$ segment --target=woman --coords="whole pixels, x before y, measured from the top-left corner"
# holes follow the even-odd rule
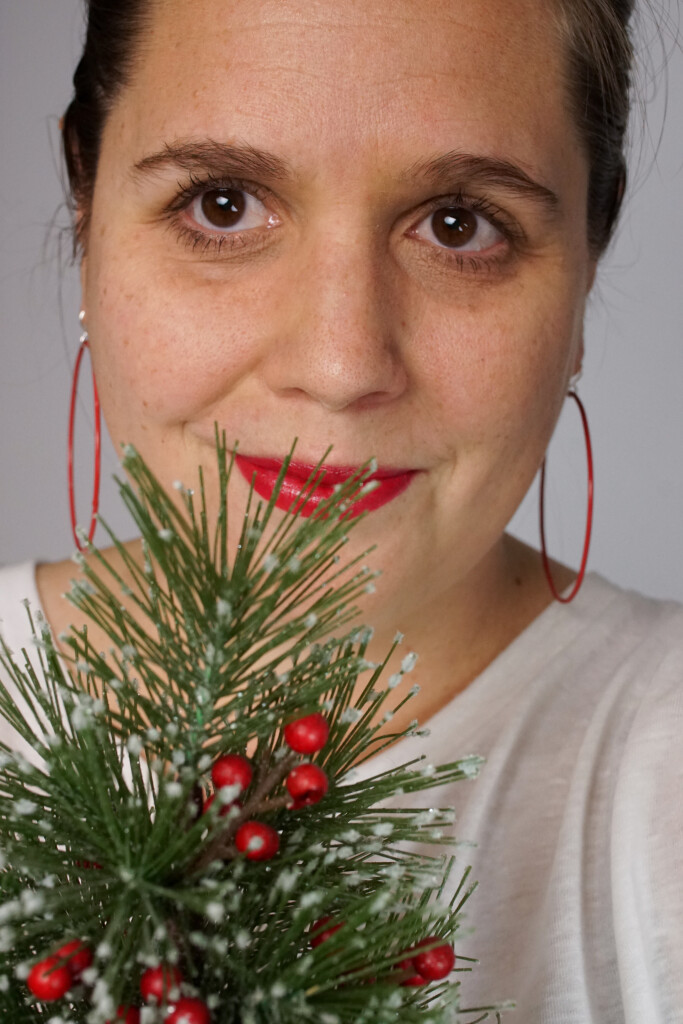
[[[484,963],[465,1000],[513,997],[524,1022],[673,1022],[683,1003],[679,943],[682,907],[679,793],[683,614],[678,607],[643,600],[590,576],[569,609],[554,602],[541,556],[503,533],[536,472],[583,356],[582,314],[624,192],[623,136],[628,113],[629,3],[555,0],[304,2],[184,0],[93,3],[89,33],[63,129],[82,258],[83,311],[102,408],[113,440],[135,443],[162,481],[193,483],[198,463],[210,464],[215,422],[239,443],[243,457],[232,497],[238,515],[253,477],[264,494],[296,435],[298,463],[287,480],[290,495],[331,443],[324,488],[372,455],[379,461],[371,512],[351,535],[353,551],[376,545],[372,563],[383,573],[364,610],[381,653],[399,628],[420,653],[420,692],[405,714],[430,725],[429,755],[443,761],[472,748],[488,757],[486,773],[470,791],[452,795],[461,812],[458,834],[479,844],[472,857],[482,887],[470,911],[474,932],[463,951]],[[61,596],[74,572],[71,562],[39,566],[37,596],[56,634],[73,619]],[[3,586],[8,606],[30,593],[32,580],[8,573]],[[575,588],[575,572],[551,564],[552,588],[567,597]],[[401,744],[385,760],[406,758]]]

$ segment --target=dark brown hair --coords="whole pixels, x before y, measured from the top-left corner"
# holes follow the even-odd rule
[[[555,7],[568,56],[567,85],[577,125],[586,147],[590,170],[588,205],[588,239],[592,253],[598,257],[610,240],[622,200],[626,177],[624,146],[629,114],[633,49],[628,28],[635,0],[549,0]],[[74,95],[63,119],[63,140],[66,164],[74,204],[78,212],[76,242],[82,244],[86,236],[104,124],[120,90],[129,82],[144,41],[144,29],[150,18],[152,0],[86,0],[87,24],[84,51],[73,78]]]
[[[588,243],[593,254],[598,257],[605,249],[612,235],[621,205],[626,183],[626,163],[624,151],[631,101],[631,80],[633,60],[633,48],[629,27],[636,0],[555,0],[558,5],[561,28],[568,54],[567,85],[575,120],[585,144],[590,170],[588,196]]]
[[[87,22],[83,52],[73,77],[73,97],[63,116],[62,133],[64,156],[76,217],[76,244],[81,246],[86,237],[104,125],[115,100],[132,75],[144,35],[144,29],[151,14],[149,0],[85,0]]]

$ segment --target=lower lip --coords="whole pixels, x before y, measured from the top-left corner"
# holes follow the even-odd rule
[[[333,467],[321,470],[324,476],[313,493],[303,497],[309,491],[305,484],[317,467],[292,463],[283,480],[275,503],[278,508],[296,513],[305,517],[312,515],[321,504],[334,493],[335,486],[342,483],[358,471],[353,468]],[[410,470],[387,474],[380,472],[369,477],[376,484],[372,491],[355,502],[348,513],[349,518],[354,518],[365,512],[377,509],[394,499],[408,487],[416,471]],[[267,500],[272,497],[278,477],[282,469],[283,461],[274,459],[253,459],[238,454],[234,457],[236,464],[246,481],[253,484],[256,493]]]

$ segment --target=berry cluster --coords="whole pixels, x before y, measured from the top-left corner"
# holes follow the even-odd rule
[[[451,945],[443,942],[436,936],[429,936],[419,942],[413,950],[409,950],[407,956],[403,958],[397,966],[408,974],[401,982],[401,986],[419,986],[446,978],[454,968],[455,962],[455,955]],[[419,947],[428,947],[422,952]]]
[[[84,971],[93,964],[92,951],[79,940],[72,940],[62,946],[53,954],[35,964],[28,975],[27,984],[31,992],[43,1002],[53,1002],[64,997],[76,982],[81,981]],[[180,987],[183,982],[182,974],[175,966],[163,965],[145,970],[140,980],[140,993],[146,1003],[155,1005],[168,1004],[168,1013],[165,1018],[165,1024],[210,1024],[210,1014],[207,1005],[200,999],[185,997],[180,994]],[[107,1023],[140,1024],[141,1012],[138,1007],[122,1005],[117,1008],[115,1020]]]
[[[321,768],[309,762],[293,764],[291,758],[283,758],[276,770],[271,772],[254,787],[255,791],[246,799],[254,774],[252,764],[246,757],[236,754],[224,754],[215,761],[211,770],[214,793],[203,807],[204,814],[208,812],[217,794],[228,791],[231,799],[221,802],[219,817],[231,817],[225,829],[209,849],[207,860],[242,853],[248,860],[259,861],[272,858],[279,850],[279,835],[273,827],[249,815],[255,810],[271,810],[283,805],[281,801],[268,799],[272,790],[284,781],[288,794],[284,804],[292,810],[319,802],[328,790],[328,780]],[[80,939],[68,942],[32,967],[27,979],[28,989],[42,1002],[53,1002],[64,997],[93,963],[93,953]],[[199,999],[186,997],[179,994],[183,976],[175,966],[163,965],[145,970],[140,981],[140,991],[144,1002],[160,1005],[165,1001],[170,1008],[164,1024],[210,1024],[209,1008]],[[329,727],[324,715],[315,713],[289,723],[283,730],[284,739],[293,755],[310,755],[322,749],[328,739]],[[141,1015],[139,1007],[119,1005],[115,1020],[130,1024],[139,1024]]]
[[[397,979],[402,986],[421,986],[431,982],[445,979],[454,968],[456,958],[452,946],[436,936],[430,936],[423,939],[395,965],[401,974]],[[315,921],[311,927],[310,945],[313,949],[325,942],[342,927],[342,923],[335,923],[333,916],[326,916]]]
[[[274,857],[280,847],[277,830],[252,815],[282,807],[294,810],[319,802],[328,791],[328,780],[324,770],[309,761],[298,761],[298,755],[310,755],[319,752],[328,740],[329,726],[323,714],[315,713],[289,723],[283,730],[283,738],[290,751],[273,766],[261,767],[256,774],[249,759],[239,754],[229,753],[221,756],[212,764],[211,775],[214,792],[202,807],[207,814],[217,797],[221,806],[218,817],[226,819],[225,825],[210,842],[199,863],[241,855],[252,861],[264,861]],[[76,982],[92,981],[85,973],[93,964],[93,953],[80,939],[73,939],[34,965],[27,978],[28,988],[40,1000],[47,1003],[62,999]],[[201,999],[181,994],[184,978],[175,965],[163,964],[145,969],[140,981],[140,996],[146,1005],[166,1006],[165,1024],[212,1024],[209,1008]],[[455,957],[452,947],[437,937],[431,936],[422,940],[397,963],[396,983],[405,986],[417,986],[446,978],[453,968]],[[327,940],[344,925],[328,915],[312,924],[310,943],[314,949]],[[141,1010],[136,1006],[120,1005],[111,1024],[141,1024]],[[273,792],[284,783],[288,796],[272,797]]]
[[[164,1019],[166,1024],[210,1024],[210,1013],[206,1004],[201,999],[180,996],[180,987],[183,982],[183,976],[176,966],[162,965],[154,968],[149,968],[143,973],[140,984],[140,993],[147,1004],[162,1005],[165,1001],[169,1006],[169,1013]],[[138,1018],[132,1017],[130,1024],[137,1024],[140,1015],[137,1010]],[[132,1012],[127,1008],[121,1007],[118,1012],[119,1016],[124,1016],[121,1011]],[[125,1018],[127,1024],[129,1019]]]
[[[273,827],[250,815],[254,812],[272,810],[283,805],[294,811],[319,802],[328,791],[329,783],[325,772],[318,766],[310,762],[294,763],[291,757],[285,757],[274,769],[254,784],[254,772],[251,762],[242,755],[231,753],[220,756],[212,765],[211,775],[214,791],[204,806],[204,814],[208,811],[221,791],[228,794],[227,800],[221,799],[220,817],[229,817],[231,822],[219,835],[216,841],[202,858],[202,862],[242,854],[249,860],[260,861],[271,859],[279,850],[279,835]],[[293,754],[311,755],[322,749],[329,737],[329,726],[325,717],[318,712],[288,723],[283,730],[284,741]],[[289,797],[271,800],[270,794],[283,780]],[[248,797],[243,804],[241,797]]]
[[[76,938],[64,944],[52,954],[35,964],[28,975],[27,984],[31,992],[38,998],[47,1002],[62,998],[81,977],[84,971],[92,965],[93,957],[91,950]]]

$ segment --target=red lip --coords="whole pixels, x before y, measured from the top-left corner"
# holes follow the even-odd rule
[[[358,471],[358,467],[320,466],[291,461],[276,502],[279,509],[295,511],[304,516],[310,516],[326,498],[330,497],[335,486],[346,481]],[[355,503],[349,513],[350,519],[364,512],[374,510],[389,502],[407,488],[415,474],[415,470],[380,468],[369,475],[368,480],[377,481],[375,488]],[[257,458],[236,454],[235,461],[241,473],[249,483],[253,481],[255,493],[268,500],[272,496],[278,476],[283,466],[283,459]],[[318,468],[321,475],[314,493],[302,499],[306,482]]]

